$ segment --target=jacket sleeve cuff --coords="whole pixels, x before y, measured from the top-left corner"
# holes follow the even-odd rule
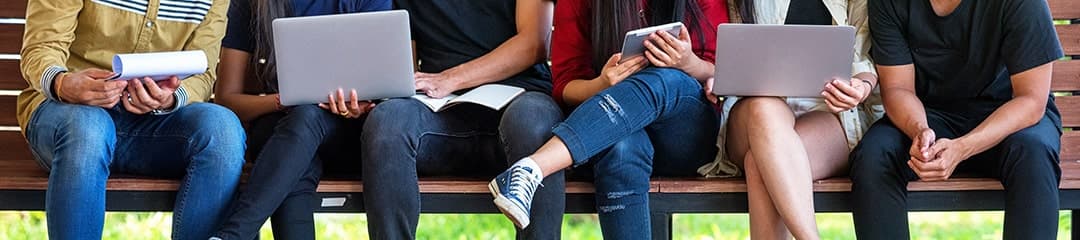
[[[181,87],[177,88],[173,95],[174,97],[175,103],[173,107],[169,109],[156,110],[151,112],[151,114],[156,115],[166,115],[172,113],[185,106],[186,106],[188,99],[188,95],[185,89],[182,85]]]
[[[41,90],[48,99],[55,101],[60,101],[56,91],[55,92],[53,88],[56,77],[63,73],[67,72],[66,68],[54,65],[46,68],[41,77],[40,82],[41,86]]]

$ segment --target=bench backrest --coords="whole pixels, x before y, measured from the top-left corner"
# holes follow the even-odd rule
[[[18,56],[22,41],[23,29],[22,19],[25,15],[26,0],[0,0],[0,166],[6,160],[21,160],[32,159],[25,140],[19,134],[15,115],[16,97],[19,91],[28,86],[20,75]],[[1058,107],[1061,110],[1066,131],[1062,139],[1062,164],[1080,162],[1080,131],[1072,131],[1072,127],[1080,130],[1080,0],[1049,0],[1053,18],[1076,24],[1057,25],[1057,30],[1066,54],[1078,60],[1064,60],[1056,63],[1053,78],[1053,90],[1060,95],[1056,98]]]

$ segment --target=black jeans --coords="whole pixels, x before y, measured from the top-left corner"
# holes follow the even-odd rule
[[[496,111],[474,104],[459,105],[442,112],[435,113],[415,99],[394,99],[382,103],[371,112],[363,129],[363,166],[364,202],[369,222],[368,229],[371,239],[414,239],[421,207],[417,176],[469,176],[490,179],[518,160],[531,154],[552,137],[551,130],[562,119],[562,112],[550,97],[538,92],[526,92],[514,100],[502,111]],[[526,229],[518,231],[518,238],[539,239],[559,239],[561,232],[562,217],[565,206],[564,175],[560,172],[551,175],[543,181],[544,187],[538,189],[531,212],[531,223]]]
[[[1054,119],[1047,114],[1035,125],[1019,131],[1007,137],[996,146],[961,163],[955,172],[965,172],[1000,179],[1005,189],[1005,202],[1004,239],[1055,239],[1057,234],[1059,202],[1058,191],[1060,172],[1059,160],[1060,140],[1060,130]],[[852,178],[853,214],[858,239],[909,239],[907,215],[907,183],[919,179],[906,163],[909,159],[909,148],[912,141],[886,117],[873,125],[850,156],[852,163],[850,174]],[[935,132],[938,138],[956,138],[969,132],[982,122],[988,114],[976,114],[964,115],[927,109],[928,124]]]
[[[249,140],[249,156],[258,155],[246,184],[241,187],[228,212],[227,218],[215,235],[223,239],[255,239],[264,222],[270,217],[275,239],[315,239],[313,215],[321,200],[315,193],[323,170],[323,161],[337,169],[349,169],[359,173],[359,153],[353,149],[358,149],[360,133],[363,121],[344,119],[314,105],[302,105],[290,108],[286,111],[264,115],[248,126]]]

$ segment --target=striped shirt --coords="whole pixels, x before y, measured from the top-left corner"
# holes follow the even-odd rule
[[[207,72],[184,79],[174,94],[176,106],[166,113],[184,106],[191,102],[207,101],[212,93],[221,40],[225,32],[228,0],[29,0],[27,8],[26,28],[21,53],[21,71],[29,86],[18,96],[17,118],[24,131],[34,110],[47,99],[57,100],[53,90],[53,81],[59,73],[90,68],[110,69],[114,54],[190,50],[201,50],[205,52],[209,63]]]

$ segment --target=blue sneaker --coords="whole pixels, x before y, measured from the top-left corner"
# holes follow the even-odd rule
[[[501,212],[506,216],[520,229],[524,229],[530,224],[530,209],[533,196],[538,187],[542,187],[542,177],[535,171],[528,167],[514,165],[506,171],[500,174],[493,180],[489,183],[489,189],[495,198],[494,202]]]

